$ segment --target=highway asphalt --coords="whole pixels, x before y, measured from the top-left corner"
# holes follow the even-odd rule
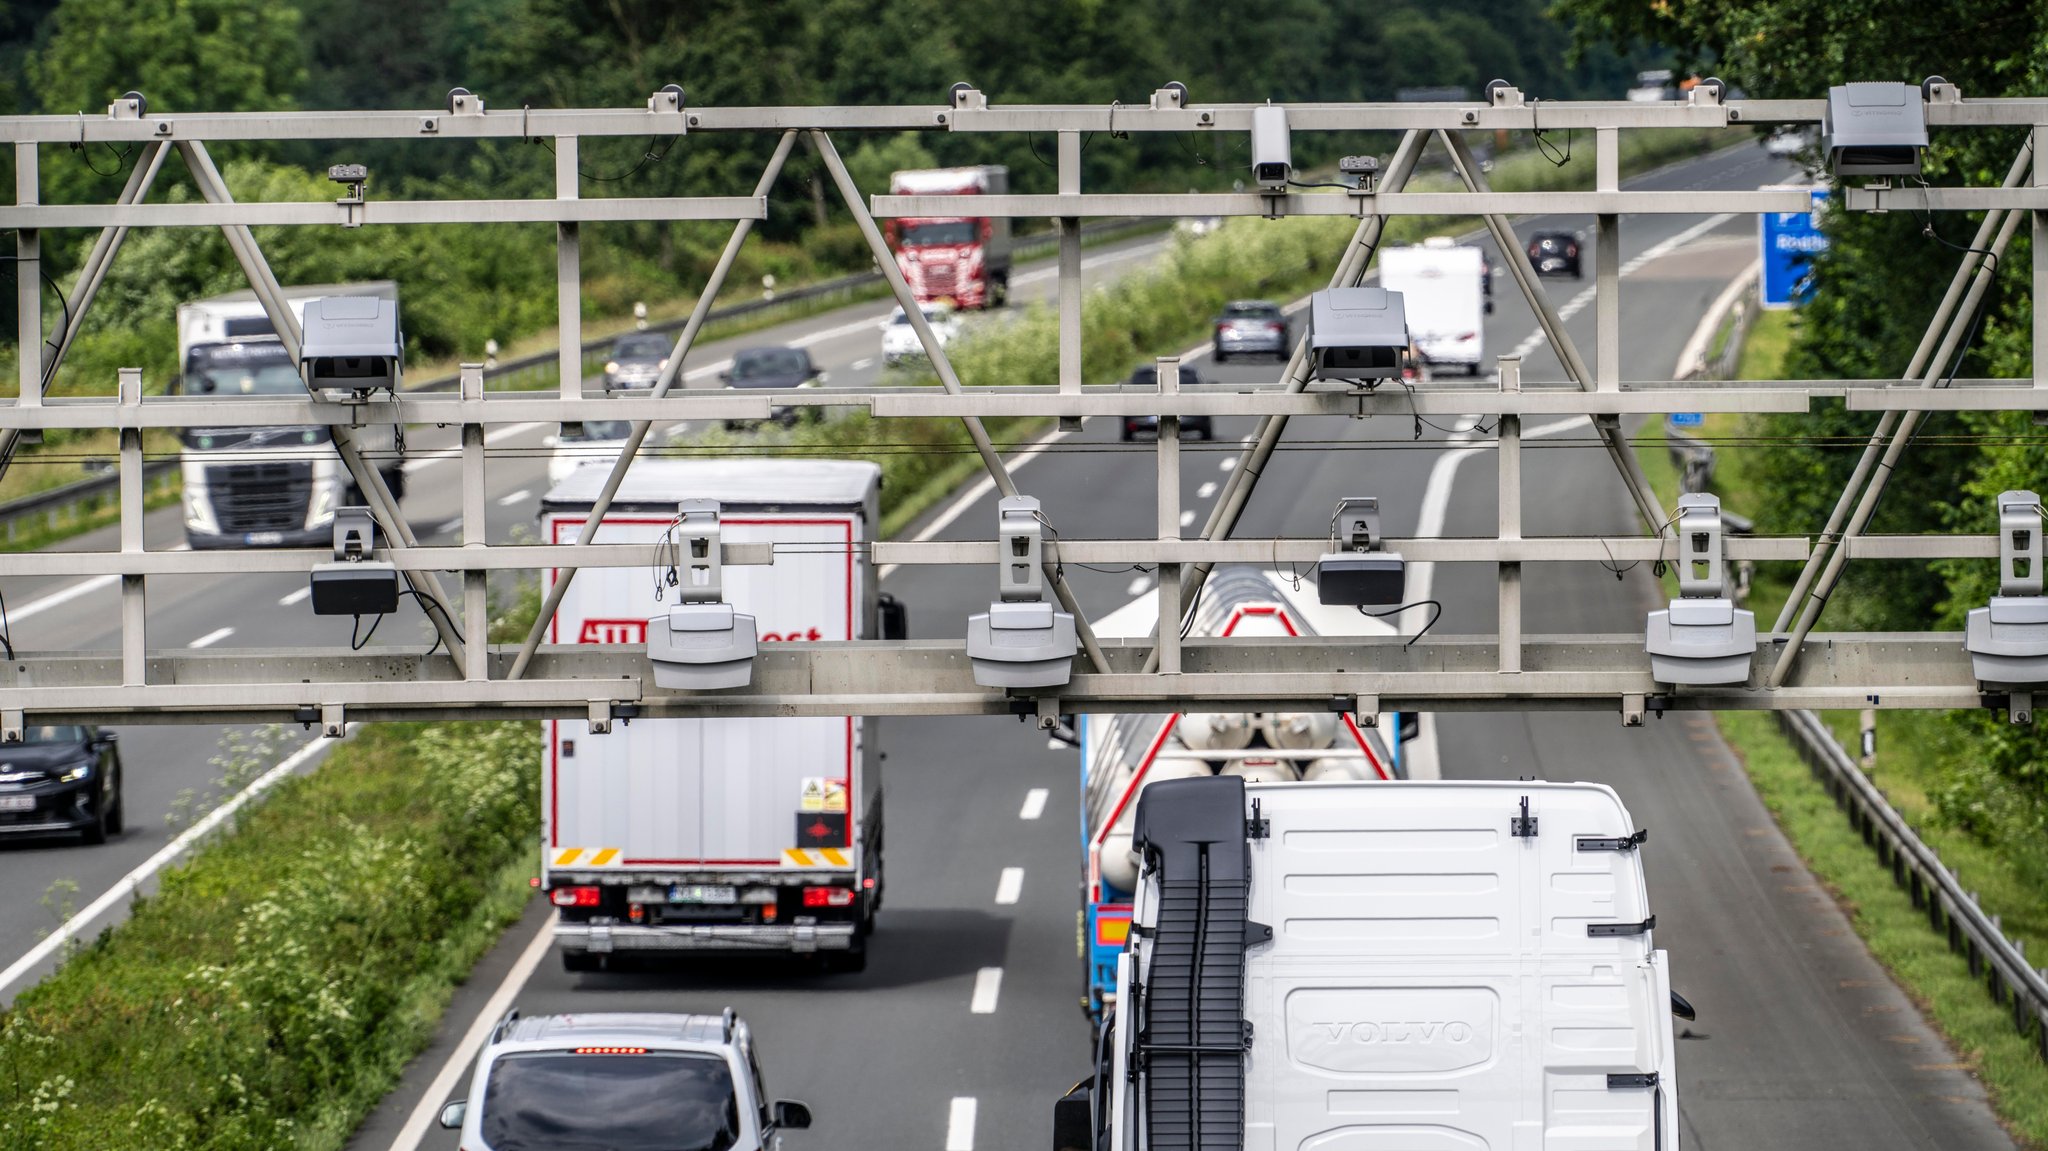
[[[737,1009],[753,1022],[771,1094],[810,1102],[818,1124],[787,1147],[1047,1147],[1051,1101],[1089,1066],[1076,944],[1080,863],[1075,754],[1013,720],[889,719],[879,726],[890,795],[889,894],[864,974],[822,976],[801,962],[745,962],[569,976],[550,955],[512,996],[522,1012]],[[1673,716],[1630,731],[1611,713],[1440,716],[1437,728],[1444,774],[1463,777],[1593,779],[1613,784],[1649,836],[1645,864],[1675,983],[1701,1010],[1680,1050],[1681,1118],[1694,1148],[2009,1148],[1978,1087],[1859,945],[1840,913],[1787,848],[1708,720]],[[1379,495],[1392,533],[1414,532],[1428,492],[1450,495],[1442,535],[1492,535],[1495,477],[1490,439],[1465,419],[1422,428],[1402,418],[1297,420],[1252,500],[1239,536],[1322,534],[1338,497]],[[103,849],[0,845],[14,882],[0,903],[0,938],[23,950],[50,878],[77,876],[83,902],[152,850],[170,797],[203,781],[217,730],[125,729],[133,832]],[[1754,254],[1753,223],[1728,219],[1631,271],[1623,304],[1623,376],[1666,377],[1705,306]],[[1017,473],[1067,539],[1151,533],[1151,446],[1122,446],[1102,420],[1055,440]],[[334,643],[333,624],[274,604],[299,589],[292,577],[249,577],[153,592],[154,645],[184,644],[235,626],[219,643]],[[1524,455],[1527,531],[1635,531],[1622,485],[1586,430],[1565,427],[1533,440]],[[1531,564],[1524,583],[1530,631],[1638,631],[1657,593],[1648,572]],[[450,1050],[545,919],[537,906],[461,991],[439,1037],[350,1145],[383,1151],[422,1102]],[[913,636],[958,636],[992,591],[985,572],[904,567],[884,584],[909,606]],[[503,438],[491,472],[493,536],[531,522],[545,472],[537,428]],[[50,607],[16,625],[17,645],[112,646],[110,589]],[[838,312],[745,343],[825,333],[811,349],[840,383],[860,380],[879,338]],[[1434,573],[1444,632],[1484,632],[1493,626],[1493,571],[1482,565],[1447,565]],[[1787,166],[1746,148],[1647,176],[1641,187],[1743,187],[1783,180]],[[1183,501],[1200,527],[1252,421],[1218,420],[1218,441],[1185,450]],[[1143,573],[1070,570],[1085,611],[1100,616],[1150,587]],[[1504,275],[1487,332],[1489,356],[1523,345],[1537,325]],[[986,538],[994,504],[987,494],[935,512],[936,539]],[[1677,217],[1624,220],[1624,253],[1632,258],[1703,222]],[[455,515],[455,497],[420,471],[406,510],[423,527]],[[1205,375],[1238,382],[1272,377],[1273,365],[1201,363]],[[1562,378],[1548,348],[1528,346],[1525,379]],[[1593,313],[1582,303],[1567,327],[1590,359]],[[1022,869],[1013,902],[997,902],[1006,869]],[[424,645],[417,616],[384,625]],[[1585,284],[1548,281],[1552,298],[1566,304]],[[1589,227],[1590,220],[1549,217],[1521,227]],[[454,1148],[452,1133],[431,1131],[422,1147]],[[174,542],[175,520],[160,516],[152,532]],[[692,371],[724,354],[708,346],[692,358]]]

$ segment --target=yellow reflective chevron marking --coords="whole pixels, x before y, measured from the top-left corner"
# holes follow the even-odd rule
[[[574,865],[584,852],[582,848],[568,848],[558,852],[554,860],[554,867],[566,867]]]
[[[842,850],[835,848],[824,848],[819,851],[829,864],[836,867],[844,867],[849,866],[849,862]]]
[[[598,851],[591,861],[593,866],[605,866],[613,863],[622,854],[618,848],[605,848]]]
[[[552,866],[557,868],[614,866],[620,862],[622,850],[616,847],[596,848],[571,847],[558,850],[553,858]]]
[[[838,848],[817,848],[813,849],[793,848],[782,850],[782,862],[783,866],[810,868],[835,867],[844,868],[852,865],[845,850]]]

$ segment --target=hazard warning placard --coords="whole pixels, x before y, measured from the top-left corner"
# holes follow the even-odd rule
[[[826,810],[826,792],[828,781],[822,777],[805,777],[802,782],[799,810],[805,812],[821,812]],[[842,805],[840,810],[844,810],[842,793]]]

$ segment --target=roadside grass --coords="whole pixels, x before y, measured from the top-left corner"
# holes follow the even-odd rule
[[[205,1148],[220,1151],[339,1148],[432,1034],[453,990],[530,899],[539,810],[531,723],[374,726],[337,749],[319,771],[291,779],[181,867],[165,872],[157,895],[137,900],[127,921],[82,948],[54,975],[24,992],[0,1021],[0,1146],[27,1151],[100,1151],[110,1147]]]
[[[2008,1013],[1991,999],[1984,981],[1970,976],[1965,958],[1949,951],[1945,936],[1934,931],[1805,765],[1770,715],[1739,711],[1716,713],[1722,735],[1745,763],[1752,782],[1801,857],[1849,913],[1857,934],[1985,1084],[2003,1121],[2030,1147],[2048,1147],[2048,1070],[2029,1040],[2016,1035]],[[2048,949],[2048,843],[1984,842],[1944,822],[1936,799],[1947,785],[1942,766],[1965,754],[1966,734],[1937,712],[1880,711],[1877,716],[1877,754],[1869,777],[1987,910],[2001,915],[2005,932],[2026,942],[2035,955]],[[1745,466],[1755,450],[1743,445],[1744,416],[1712,413],[1696,434],[1718,448],[1714,487],[1731,511],[1750,515],[1758,503],[1758,484]],[[1776,379],[1799,326],[1796,312],[1765,311],[1754,322],[1741,356],[1741,379]],[[1766,629],[1774,621],[1798,572],[1796,564],[1760,564],[1746,606]],[[1675,501],[1679,477],[1665,450],[1663,426],[1647,423],[1636,438],[1646,473],[1664,503]],[[1858,747],[1858,712],[1821,713],[1836,738],[1852,749]]]

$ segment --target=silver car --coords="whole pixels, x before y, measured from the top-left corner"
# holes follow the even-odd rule
[[[604,1148],[610,1151],[766,1151],[779,1145],[778,1132],[810,1126],[810,1110],[802,1103],[767,1100],[748,1027],[728,1008],[722,1015],[611,1013],[520,1017],[516,1010],[499,1023],[479,1056],[468,1098],[447,1103],[440,1116],[441,1127],[461,1130],[460,1143],[468,1151],[539,1151],[543,1148]]]
[[[1291,356],[1292,348],[1288,336],[1288,322],[1279,304],[1261,300],[1242,300],[1229,303],[1215,321],[1213,347],[1214,360],[1221,364],[1234,355],[1262,355],[1284,360]]]

